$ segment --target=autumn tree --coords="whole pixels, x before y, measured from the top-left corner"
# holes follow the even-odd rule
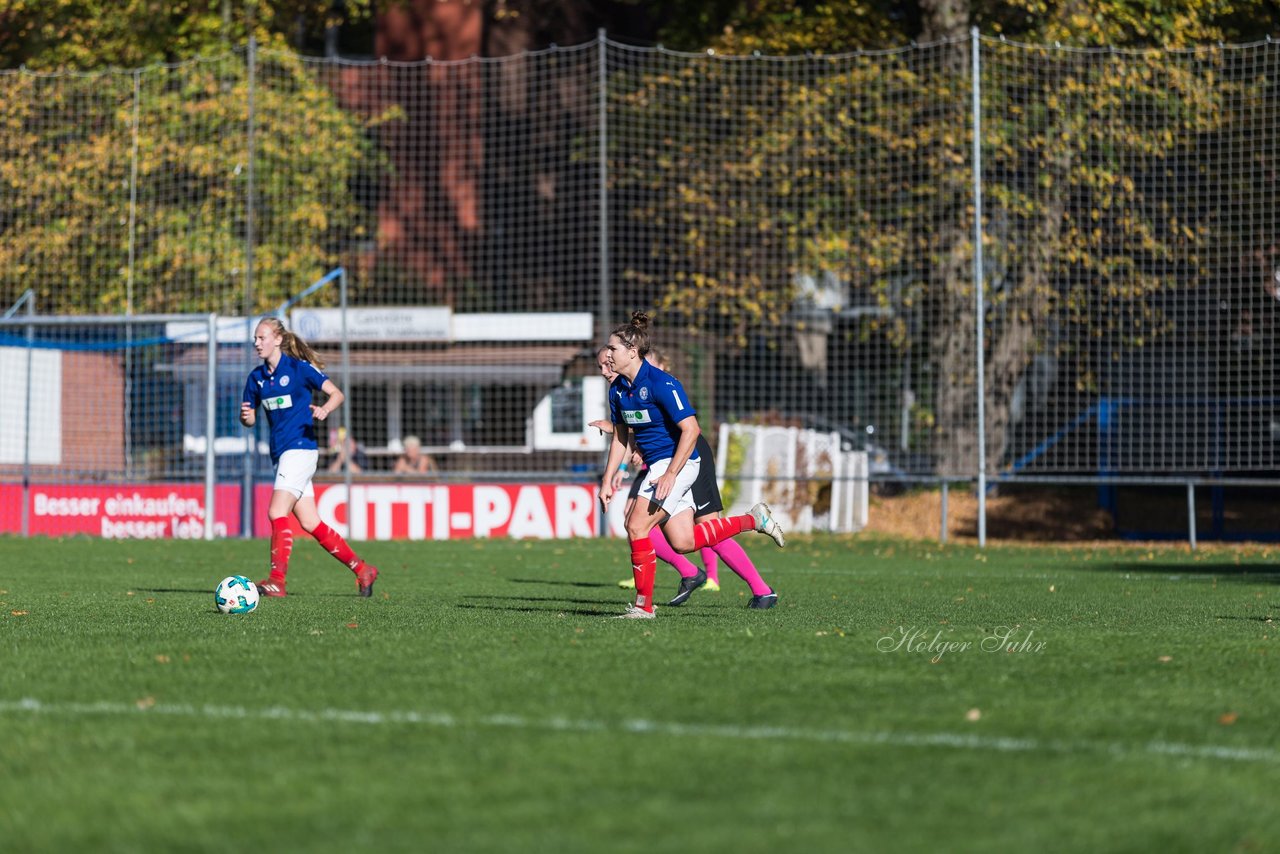
[[[1028,48],[984,41],[982,68],[987,314],[977,318],[973,274],[971,20],[1034,41],[1068,45],[1203,44],[1224,35],[1217,23],[1226,6],[1138,3],[1087,13],[1081,5],[969,4],[922,2],[913,15],[897,19],[870,4],[751,3],[724,27],[714,49],[735,55],[862,47],[907,22],[918,28],[900,36],[931,42],[911,51],[836,63],[812,55],[800,70],[775,60],[695,60],[651,70],[629,91],[636,122],[663,129],[619,171],[621,195],[647,185],[650,200],[631,209],[652,236],[652,259],[636,263],[632,275],[659,302],[720,342],[742,344],[749,333],[785,337],[797,272],[838,269],[868,301],[892,308],[892,317],[867,320],[861,331],[928,362],[910,432],[926,437],[938,474],[965,475],[976,465],[976,332],[984,325],[988,465],[1008,461],[1013,396],[1034,357],[1047,353],[1069,366],[1071,381],[1087,391],[1117,352],[1101,352],[1094,342],[1106,339],[1131,352],[1169,331],[1158,296],[1207,277],[1205,247],[1226,237],[1203,221],[1179,221],[1178,189],[1195,170],[1190,165],[1229,118],[1223,99],[1242,85],[1211,51],[1188,61],[1166,55]],[[913,327],[913,313],[939,321]]]
[[[247,265],[250,71],[245,50],[227,51],[250,34],[259,40],[254,88],[253,311],[276,304],[343,260],[352,243],[367,233],[366,213],[350,194],[355,175],[372,158],[358,119],[340,109],[326,83],[291,50],[281,29],[307,8],[318,15],[327,3],[234,4],[209,3],[165,4],[163,13],[144,0],[110,4],[110,14],[86,15],[81,2],[31,4],[7,0],[0,13],[11,27],[3,46],[5,60],[35,69],[0,73],[0,180],[6,201],[0,223],[0,299],[14,300],[26,287],[35,289],[41,309],[65,312],[243,310]],[[134,64],[181,58],[176,67],[151,66],[132,71],[52,72],[60,69]]]

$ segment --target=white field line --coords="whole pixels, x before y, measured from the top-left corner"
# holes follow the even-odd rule
[[[440,712],[393,711],[384,712],[334,709],[308,710],[274,706],[255,710],[236,706],[169,704],[134,704],[104,701],[89,703],[47,703],[30,697],[14,701],[0,701],[0,714],[67,716],[156,716],[243,720],[274,720],[305,723],[330,723],[447,728],[495,728],[558,732],[643,733],[669,736],[754,741],[795,741],[825,744],[948,749],[1011,753],[1093,754],[1121,757],[1160,755],[1188,759],[1275,763],[1280,760],[1280,751],[1264,748],[1174,743],[1159,741],[1136,744],[1082,740],[1073,741],[975,735],[949,732],[919,733],[896,731],[815,730],[786,727],[694,724],[633,719],[609,722],[557,717],[533,718],[517,715],[490,715],[467,719]]]

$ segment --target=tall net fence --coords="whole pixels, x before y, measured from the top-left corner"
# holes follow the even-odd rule
[[[1275,475],[1278,396],[1271,366],[1274,358],[1278,261],[1276,235],[1277,146],[1276,51],[1271,45],[1181,52],[1094,52],[1055,50],[989,43],[983,52],[984,190],[994,201],[986,224],[989,314],[987,438],[991,462],[1014,474],[1088,473],[1154,477],[1193,473]]]
[[[1271,44],[1183,51],[1083,51],[980,40],[827,57],[726,57],[630,47],[607,41],[499,59],[405,64],[312,59],[253,49],[180,65],[72,76],[0,71],[0,302],[89,336],[93,353],[122,365],[93,387],[124,402],[120,411],[59,415],[64,439],[74,421],[101,422],[105,441],[49,461],[6,419],[4,481],[183,483],[200,477],[210,448],[218,484],[255,483],[270,466],[234,418],[241,386],[255,359],[245,343],[251,319],[278,310],[321,354],[348,395],[350,436],[323,424],[321,476],[346,477],[340,448],[350,444],[362,481],[590,481],[598,472],[606,441],[589,423],[604,416],[604,389],[593,351],[636,308],[651,313],[657,345],[690,392],[706,432],[730,422],[814,431],[867,454],[871,481],[1017,480],[1273,478],[1279,422],[1272,371],[1280,261],[1276,224],[1278,47]],[[219,315],[213,443],[206,442],[207,361],[174,318],[200,325]],[[48,360],[58,346],[30,341],[20,314],[3,327],[6,360]],[[6,402],[27,397],[28,385],[6,369]],[[975,234],[982,234],[982,289],[977,289]],[[403,470],[406,445],[430,459]],[[113,326],[120,316],[171,318]]]

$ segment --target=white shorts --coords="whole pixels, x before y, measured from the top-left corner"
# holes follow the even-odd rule
[[[658,502],[653,496],[657,479],[665,473],[672,462],[671,458],[666,458],[648,467],[647,471],[643,472],[644,482],[637,496],[638,500],[647,500],[653,504],[659,504],[668,515],[673,517],[684,510],[696,508],[692,488],[700,472],[701,458],[688,460],[677,475],[672,489],[664,501]]]
[[[298,498],[315,496],[312,480],[318,466],[318,450],[292,449],[282,453],[277,464],[274,486],[274,490],[282,490],[290,492]]]

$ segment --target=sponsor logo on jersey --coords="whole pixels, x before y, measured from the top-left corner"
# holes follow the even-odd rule
[[[629,424],[647,424],[652,423],[650,415],[647,410],[623,410],[623,415],[625,423]]]
[[[267,410],[272,410],[287,409],[292,407],[292,402],[291,395],[287,394],[273,397],[265,398],[263,404]]]

